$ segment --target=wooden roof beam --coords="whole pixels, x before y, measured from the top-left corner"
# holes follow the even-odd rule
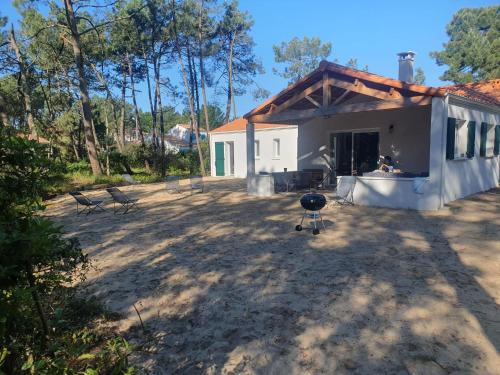
[[[350,91],[385,100],[390,100],[399,99],[403,97],[398,91],[394,90],[392,92],[387,92],[380,90],[367,87],[364,83],[357,79],[353,83],[338,79],[334,78],[329,78],[330,85],[342,88]]]
[[[320,107],[322,106],[315,100],[311,97],[310,96],[306,96],[305,98],[314,105],[319,108]]]
[[[300,110],[291,110],[271,115],[255,115],[248,118],[248,121],[255,123],[290,123],[303,120],[309,120],[316,117],[321,117],[347,113],[353,113],[380,110],[394,109],[423,106],[431,104],[432,97],[426,96],[416,96],[412,97],[406,97],[394,100],[378,101],[373,101],[357,103],[347,104],[337,106],[332,104],[326,108],[323,107],[314,109]]]
[[[329,76],[327,71],[323,71],[322,84],[323,103],[323,107],[328,107],[331,103],[331,90],[330,86],[331,86],[329,79]]]
[[[340,104],[343,100],[351,91],[346,89],[339,97],[335,99],[335,101],[331,104],[336,105]]]
[[[273,112],[273,113],[277,113],[281,112],[286,109],[289,108],[299,101],[303,99],[318,90],[322,88],[323,84],[321,80],[308,87],[301,92],[296,94],[278,106],[277,106]]]

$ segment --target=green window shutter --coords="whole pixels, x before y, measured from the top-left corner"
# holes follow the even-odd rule
[[[454,118],[449,117],[448,119],[447,126],[447,133],[446,154],[446,159],[450,160],[454,160],[455,146],[455,141],[456,123],[456,119]]]
[[[486,146],[487,134],[488,124],[484,122],[482,123],[481,124],[481,128],[480,137],[481,135],[480,142],[480,155],[481,157],[485,157],[486,155]]]
[[[494,151],[494,155],[499,155],[500,153],[500,125],[496,125],[495,128],[495,136]]]
[[[475,121],[469,121],[468,125],[468,129],[467,150],[467,157],[469,158],[473,158],[475,153],[475,136],[476,126]]]

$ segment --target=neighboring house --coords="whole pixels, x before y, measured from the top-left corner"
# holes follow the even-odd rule
[[[196,138],[194,132],[191,131],[191,126],[187,124],[177,124],[167,132],[168,135],[173,137],[184,141],[189,143],[191,138],[193,144],[196,144]],[[200,139],[204,141],[207,137],[207,131],[201,127],[199,130]]]
[[[165,148],[166,152],[175,153],[181,152],[185,152],[190,150],[189,144],[190,143],[182,139],[179,139],[170,135],[165,135]]]
[[[297,126],[292,125],[272,124],[263,123],[255,125],[255,138],[254,142],[255,158],[255,173],[282,171],[286,168],[292,170],[297,170]],[[211,162],[211,170],[212,176],[233,176],[243,178],[247,176],[247,154],[246,119],[239,118],[210,132]]]
[[[399,54],[400,76],[397,80],[323,61],[316,70],[279,93],[245,115],[248,188],[250,194],[259,194],[258,184],[266,178],[259,175],[259,160],[255,157],[254,140],[259,140],[263,132],[258,128],[263,124],[296,124],[297,142],[281,143],[281,153],[288,149],[297,150],[297,170],[322,168],[327,173],[329,164],[334,166],[334,177],[358,175],[353,199],[356,204],[425,210],[438,209],[448,202],[499,186],[500,118],[500,79],[438,88],[413,84],[413,52]],[[401,173],[373,173],[381,155],[390,155]]]

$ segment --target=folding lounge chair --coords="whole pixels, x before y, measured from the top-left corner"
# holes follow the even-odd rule
[[[177,176],[167,176],[166,179],[166,189],[168,193],[173,192],[180,193],[180,178]]]
[[[335,201],[341,205],[354,205],[354,200],[353,195],[356,183],[356,176],[342,176],[339,180],[336,191],[336,196]]]
[[[107,188],[106,190],[111,196],[113,200],[113,204],[114,214],[116,214],[121,208],[125,208],[123,214],[126,214],[129,210],[135,206],[138,201],[138,199],[131,199],[125,194],[117,188],[113,187],[114,188]],[[122,207],[117,208],[116,210],[116,203],[121,204]]]
[[[76,192],[69,192],[70,195],[73,196],[76,201],[76,209],[77,215],[79,215],[84,212],[88,215],[97,209],[101,211],[106,211],[99,205],[103,202],[99,200],[92,200],[87,197],[79,192],[75,191]],[[85,207],[83,209],[79,210],[80,205]]]
[[[202,194],[204,191],[204,185],[202,176],[193,176],[191,177],[190,178],[190,182],[191,192],[194,190],[200,190]]]

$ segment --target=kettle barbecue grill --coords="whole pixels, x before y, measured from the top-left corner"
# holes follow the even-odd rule
[[[304,209],[304,213],[301,220],[301,223],[295,227],[296,231],[300,231],[304,228],[302,226],[305,216],[313,220],[313,228],[312,232],[315,236],[320,233],[317,222],[318,218],[324,228],[322,229],[326,229],[324,224],[322,218],[320,211],[326,204],[326,199],[324,195],[316,193],[307,193],[302,196],[300,200],[300,204]]]

